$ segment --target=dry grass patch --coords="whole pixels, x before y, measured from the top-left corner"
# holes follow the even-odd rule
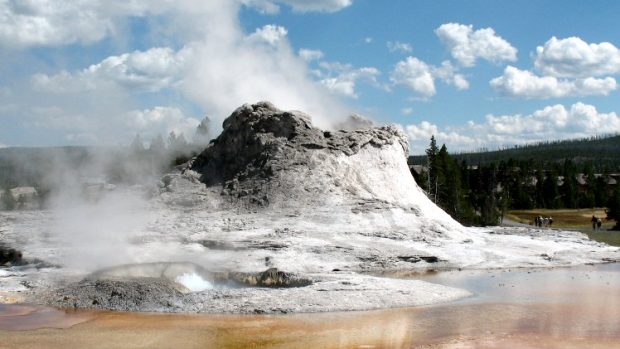
[[[552,228],[575,230],[586,233],[590,239],[616,246],[620,246],[620,231],[607,231],[615,225],[615,221],[608,221],[605,219],[606,215],[604,208],[596,208],[592,209],[554,209],[516,210],[510,211],[506,214],[506,218],[520,223],[533,225],[533,221],[536,216],[553,217],[553,223]],[[603,219],[601,230],[593,231],[591,221],[592,214]]]
[[[552,217],[553,219],[553,227],[561,228],[584,229],[591,229],[591,217],[594,215],[603,219],[603,229],[611,228],[614,224],[614,221],[605,221],[606,214],[604,208],[596,208],[592,209],[545,209],[523,210],[517,210],[509,211],[506,217],[515,221],[526,224],[533,224],[535,216]]]

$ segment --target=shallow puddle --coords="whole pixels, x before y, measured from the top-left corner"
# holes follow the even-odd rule
[[[52,309],[48,315],[36,314],[40,309],[21,306],[0,306],[0,348],[66,348],[70,347],[113,348],[173,347],[178,348],[239,348],[254,347],[287,348],[583,348],[618,348],[620,341],[620,264],[610,264],[546,270],[453,271],[413,276],[428,281],[464,288],[473,292],[475,296],[450,304],[424,307],[364,312],[289,315],[285,316],[251,316],[144,314],[101,312],[64,312]],[[79,319],[81,323],[68,328],[58,325]],[[27,320],[29,316],[38,317],[37,321]],[[38,324],[39,330],[27,330],[38,327],[27,324]]]
[[[95,316],[95,312],[81,311],[61,310],[53,308],[26,305],[10,304],[0,304],[0,330],[16,331],[31,330],[46,328],[51,328],[62,329],[69,328],[79,323],[87,321]],[[0,342],[0,349],[2,344]]]

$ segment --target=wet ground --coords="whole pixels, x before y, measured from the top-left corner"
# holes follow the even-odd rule
[[[53,309],[11,305],[0,306],[0,348],[69,348],[78,347],[101,348],[136,348],[153,347],[176,348],[240,348],[253,347],[298,348],[618,348],[620,341],[620,264],[603,265],[553,269],[477,271],[449,271],[423,274],[399,273],[390,277],[411,277],[467,289],[476,294],[472,297],[445,305],[366,312],[303,314],[280,316],[177,315],[98,312],[65,312]]]

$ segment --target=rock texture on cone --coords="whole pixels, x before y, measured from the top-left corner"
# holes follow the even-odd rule
[[[416,184],[407,165],[407,144],[405,135],[395,126],[373,128],[367,123],[354,121],[363,128],[356,130],[323,131],[311,125],[310,117],[300,112],[280,110],[266,102],[241,106],[224,123],[222,133],[199,156],[163,177],[155,195],[130,212],[115,212],[114,221],[125,214],[141,220],[130,228],[107,224],[110,217],[89,217],[89,225],[98,227],[97,234],[81,236],[77,232],[71,241],[53,239],[54,231],[65,232],[71,224],[60,225],[54,211],[0,212],[1,237],[28,257],[48,261],[59,268],[0,271],[0,292],[27,292],[30,301],[70,307],[93,307],[101,309],[156,311],[266,313],[360,310],[428,304],[448,301],[469,295],[467,291],[421,281],[374,277],[367,273],[389,274],[395,271],[422,271],[426,269],[548,267],[619,261],[620,249],[589,240],[585,234],[552,229],[495,227],[473,228],[462,226],[434,204]],[[125,188],[129,195],[142,195],[133,188]],[[86,268],[84,261],[97,265]],[[106,263],[91,256],[102,256]]]
[[[200,154],[184,167],[180,184],[178,176],[167,180],[167,190],[186,192],[195,191],[181,189],[185,184],[183,180],[196,179],[221,195],[221,203],[237,208],[242,207],[252,210],[258,208],[306,208],[328,206],[361,212],[399,207],[429,218],[441,221],[441,225],[460,226],[427,198],[412,178],[407,165],[408,146],[406,135],[397,126],[367,127],[352,131],[325,131],[312,126],[310,116],[298,111],[281,111],[267,101],[251,105],[245,105],[237,109],[224,121],[222,133]]]

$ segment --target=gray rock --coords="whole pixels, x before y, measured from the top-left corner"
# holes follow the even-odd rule
[[[263,207],[294,200],[298,202],[313,202],[318,194],[334,187],[334,183],[328,183],[331,179],[332,175],[322,167],[322,161],[341,156],[353,156],[366,147],[382,148],[387,145],[399,144],[407,155],[408,147],[406,137],[399,128],[392,126],[369,128],[367,122],[364,129],[353,131],[324,131],[312,126],[309,115],[296,111],[281,111],[268,102],[263,102],[252,105],[246,104],[236,110],[224,121],[222,133],[184,169],[185,172],[198,173],[202,182],[210,187],[221,186],[221,195],[227,197],[236,206]]]
[[[276,289],[304,287],[312,284],[312,280],[272,268],[257,273],[231,272],[210,272],[199,266],[191,263],[146,263],[119,266],[98,271],[77,282],[69,283],[46,293],[36,301],[64,308],[80,308],[103,309],[122,311],[139,311],[172,312],[191,309],[196,304],[196,296],[188,289],[177,281],[177,277],[185,273],[196,273],[213,284],[215,288],[206,290],[203,294],[207,299],[243,288],[272,288]]]
[[[18,265],[23,263],[23,259],[22,252],[13,248],[8,247],[0,244],[0,266],[5,266]]]
[[[270,268],[265,271],[257,273],[225,272],[214,274],[214,282],[221,284],[226,284],[238,287],[271,287],[276,288],[303,287],[312,284],[312,280],[281,271],[276,268]]]
[[[183,298],[183,293],[178,289],[179,285],[169,280],[162,278],[107,279],[87,278],[78,283],[62,287],[45,296],[47,304],[65,308],[82,308],[133,311],[174,311],[179,308]]]

